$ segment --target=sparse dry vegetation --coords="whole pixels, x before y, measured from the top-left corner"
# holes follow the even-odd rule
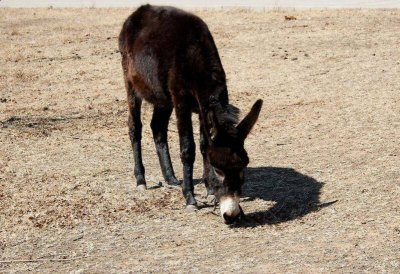
[[[399,10],[375,10],[291,11],[289,15],[297,20],[285,20],[285,10],[262,12],[246,10],[196,12],[208,23],[216,41],[227,74],[231,101],[245,112],[258,97],[265,100],[260,120],[246,144],[251,160],[242,206],[248,216],[241,226],[227,227],[203,197],[204,187],[197,184],[196,192],[204,207],[195,214],[186,213],[180,190],[158,187],[161,174],[149,126],[151,106],[144,104],[144,132],[143,147],[146,172],[151,189],[144,193],[135,192],[133,179],[131,149],[127,134],[125,97],[117,40],[121,24],[132,10],[126,9],[1,9],[0,70],[0,262],[0,272],[129,272],[186,272],[317,273],[340,272],[400,273],[400,142],[399,15]],[[181,167],[175,120],[170,123],[170,147],[176,173],[181,179]],[[200,178],[202,169],[198,151],[194,177]]]

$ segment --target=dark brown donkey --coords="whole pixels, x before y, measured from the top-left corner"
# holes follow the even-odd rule
[[[134,172],[139,190],[146,188],[145,174],[141,151],[142,126],[141,119],[141,105],[143,99],[154,105],[151,127],[156,148],[165,182],[170,185],[178,185],[171,162],[167,140],[168,123],[173,109],[175,107],[180,145],[180,155],[183,166],[183,180],[182,189],[188,208],[195,209],[196,205],[193,189],[193,165],[195,158],[195,147],[191,117],[193,112],[198,113],[200,121],[200,145],[204,166],[203,180],[209,195],[215,194],[220,204],[221,214],[227,223],[233,222],[241,213],[239,202],[244,177],[243,172],[250,161],[244,148],[244,141],[257,120],[262,104],[262,100],[258,100],[244,119],[238,124],[238,109],[229,104],[225,73],[213,38],[206,24],[196,16],[176,8],[145,5],[140,7],[128,17],[123,25],[119,38],[119,47],[122,57],[122,65],[128,98],[129,114],[128,122],[130,139],[133,147],[135,165]]]

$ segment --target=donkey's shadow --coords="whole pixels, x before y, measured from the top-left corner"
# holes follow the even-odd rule
[[[259,211],[246,214],[244,218],[244,222],[241,222],[240,226],[254,226],[266,224],[275,224],[291,220],[302,216],[334,203],[336,201],[323,204],[320,203],[319,198],[320,193],[323,183],[303,174],[302,174],[291,168],[271,167],[248,167],[246,177],[246,182],[243,189],[244,205],[248,200],[252,201],[258,199],[275,203],[272,207]]]

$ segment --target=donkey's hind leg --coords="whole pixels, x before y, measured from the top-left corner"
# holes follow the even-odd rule
[[[179,181],[176,179],[171,161],[167,137],[169,120],[172,112],[172,107],[162,108],[155,106],[151,123],[151,128],[153,133],[153,137],[159,159],[160,165],[162,170],[163,176],[167,184],[172,186],[176,186],[180,185]]]
[[[141,109],[142,99],[137,97],[134,92],[132,85],[128,82],[126,84],[127,92],[129,113],[128,120],[129,134],[134,156],[134,173],[136,180],[138,190],[142,190],[146,189],[145,172],[142,160],[141,144],[142,132],[141,113]]]

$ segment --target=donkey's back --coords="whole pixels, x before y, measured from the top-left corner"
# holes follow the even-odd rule
[[[130,83],[138,96],[155,105],[163,106],[172,105],[172,91],[178,96],[185,96],[192,97],[194,91],[204,90],[204,83],[207,79],[211,70],[219,71],[222,77],[221,81],[225,83],[225,77],[214,42],[206,24],[197,16],[175,8],[145,5],[139,8],[126,19],[119,37],[119,47],[121,54],[126,56],[123,66],[125,71],[126,80]]]

